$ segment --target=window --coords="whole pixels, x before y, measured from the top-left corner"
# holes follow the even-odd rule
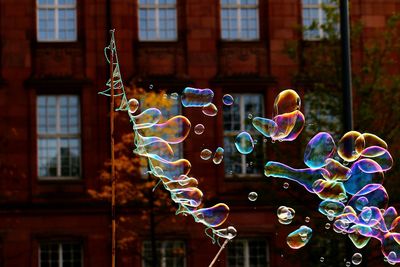
[[[59,178],[70,179],[78,179],[80,175],[80,118],[79,97],[72,95],[41,95],[37,97],[37,109],[38,163],[38,175],[40,179],[52,179]]]
[[[185,243],[182,241],[170,240],[168,241],[156,241],[157,261],[157,266],[162,267],[186,267],[185,256]],[[150,241],[145,241],[143,244],[143,266],[148,267],[152,266],[152,250]]]
[[[76,41],[77,37],[76,0],[37,0],[37,41]]]
[[[176,4],[176,0],[139,0],[139,39],[142,41],[172,41],[177,39],[177,25]]]
[[[221,0],[221,38],[224,40],[259,40],[258,4],[258,0]]]
[[[39,246],[39,267],[83,267],[83,258],[82,245],[77,242],[42,242]]]
[[[223,109],[224,131],[224,144],[225,152],[224,159],[225,173],[227,177],[236,176],[262,176],[263,172],[264,156],[265,147],[264,148],[262,135],[252,126],[252,118],[258,116],[263,116],[264,105],[263,104],[263,94],[237,94],[232,96],[234,97],[234,104],[231,106],[224,106]],[[234,143],[237,135],[243,131],[247,131],[252,137],[256,144],[253,152],[247,155],[240,154],[237,150]]]
[[[330,9],[334,9],[337,14],[337,7],[333,2],[333,0],[303,0],[302,10],[303,18],[303,25],[304,29],[303,34],[303,38],[306,40],[318,40],[322,38],[326,37],[327,33],[326,33],[321,25],[325,25],[327,22],[327,11]],[[339,34],[339,26],[337,21],[329,21],[329,23],[333,23],[335,34]]]
[[[265,240],[261,240],[255,239],[256,240],[238,239],[234,239],[232,242],[227,248],[228,267],[267,267],[269,266],[267,242]]]

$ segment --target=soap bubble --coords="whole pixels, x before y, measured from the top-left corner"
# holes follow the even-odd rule
[[[289,183],[285,182],[283,185],[284,190],[285,189],[288,189],[289,187]]]
[[[275,115],[286,113],[289,113],[300,109],[301,104],[301,100],[298,94],[294,90],[290,89],[286,89],[278,94],[278,95],[275,99],[274,105],[274,109]]]
[[[254,142],[250,134],[244,131],[237,135],[237,136],[235,140],[235,146],[240,153],[243,154],[249,154],[253,151],[254,147]]]
[[[203,124],[197,124],[194,128],[194,130],[195,134],[200,135],[204,132],[205,128]]]
[[[178,93],[174,92],[175,93],[171,93],[170,98],[175,100],[178,99],[179,96]]]
[[[202,107],[211,103],[213,99],[214,95],[214,92],[210,89],[199,89],[188,87],[186,87],[183,92],[182,94],[181,101],[183,106],[186,107]]]
[[[251,201],[256,201],[258,197],[258,194],[255,192],[250,192],[248,195],[248,199]]]
[[[203,149],[200,154],[201,159],[206,160],[210,159],[212,155],[212,151],[211,151],[208,149]]]
[[[214,155],[213,160],[214,164],[219,164],[221,163],[223,159],[224,149],[222,147],[218,147],[215,152]]]
[[[295,215],[295,210],[289,207],[284,206],[280,206],[277,211],[278,221],[282,224],[290,224],[292,221]]]
[[[342,137],[338,143],[338,155],[344,160],[348,162],[352,162],[359,158],[360,154],[360,153],[356,151],[360,151],[360,152],[364,149],[365,145],[365,141],[361,133],[360,133],[356,131],[352,131],[348,132]]]
[[[326,223],[325,225],[325,229],[328,229],[326,230],[330,229],[330,225],[331,227],[330,223]]]
[[[131,98],[128,102],[128,111],[132,114],[136,112],[138,110],[139,106],[139,101],[136,99],[135,98]]]
[[[231,105],[234,103],[234,98],[229,94],[225,94],[222,99],[224,105],[230,106]]]
[[[306,223],[310,222],[310,217],[305,217],[305,221]]]
[[[320,262],[324,262],[325,258],[324,260],[324,257],[320,257]]]
[[[216,116],[218,111],[217,107],[212,103],[210,103],[202,107],[202,110],[203,114],[207,115],[208,116]]]
[[[347,262],[345,263],[346,267],[350,267],[351,265],[351,263],[349,262]]]
[[[309,241],[311,239],[312,233],[312,229],[308,227],[303,225],[298,229],[294,231],[287,236],[287,244],[293,249],[298,249],[305,246]]]
[[[359,265],[362,261],[362,254],[358,253],[355,253],[352,257],[352,263],[355,265]]]

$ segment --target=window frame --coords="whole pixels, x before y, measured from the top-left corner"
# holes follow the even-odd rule
[[[42,246],[46,244],[46,245],[51,244],[56,244],[58,247],[57,251],[58,257],[58,267],[63,267],[64,263],[63,254],[64,251],[63,246],[67,244],[72,244],[81,246],[80,247],[80,251],[81,257],[80,261],[81,263],[81,267],[85,266],[84,265],[84,248],[82,242],[73,240],[43,240],[38,242],[38,259],[37,257],[38,262],[38,266],[40,267],[42,262],[41,263],[41,258]]]
[[[260,40],[260,5],[259,0],[254,0],[257,2],[254,4],[241,4],[241,0],[234,0],[237,2],[234,4],[224,4],[223,1],[225,0],[220,0],[220,38],[222,41],[233,42],[237,41],[242,42],[252,42]],[[242,16],[241,14],[243,9],[256,9],[256,37],[252,38],[244,38],[242,32],[242,19],[241,21]],[[232,28],[237,32],[238,38],[223,38],[223,18],[222,13],[224,9],[227,10],[232,9],[236,9],[236,17],[237,23],[236,28]],[[228,27],[228,30],[233,29]]]
[[[265,114],[265,96],[262,92],[240,93],[235,93],[230,94],[235,98],[238,94],[240,97],[239,107],[240,125],[240,129],[236,131],[226,131],[223,125],[223,138],[227,137],[232,138],[232,143],[235,137],[241,132],[245,131],[252,135],[252,137],[260,137],[264,139],[261,133],[259,133],[256,129],[252,128],[252,132],[245,129],[246,125],[244,121],[248,119],[248,114],[246,114],[245,109],[245,102],[243,96],[248,95],[259,95],[261,100],[261,114],[258,115],[264,118]],[[242,173],[235,173],[229,174],[226,169],[224,164],[224,174],[225,178],[229,179],[242,178],[259,178],[263,177],[263,173],[246,173],[248,163],[246,160],[246,155],[242,154],[237,151],[234,146],[234,151],[240,154],[241,160],[241,165]],[[264,157],[266,156],[266,146],[264,142],[262,142],[262,146]],[[224,121],[222,124],[224,125]]]
[[[254,241],[264,241],[265,243],[265,251],[266,265],[262,266],[269,267],[270,265],[270,260],[269,245],[269,241],[268,239],[258,238],[239,238],[241,239],[236,239],[232,241],[235,242],[241,242],[243,245],[243,260],[244,264],[243,267],[250,267],[250,247],[249,242]],[[227,266],[229,267],[229,249],[226,254],[226,258]]]
[[[176,267],[174,266],[167,266],[166,263],[166,246],[167,242],[171,242],[174,249],[174,245],[179,243],[183,245],[183,251],[184,249],[183,258],[183,267],[187,267],[187,249],[186,242],[183,240],[175,239],[173,240],[157,240],[156,243],[156,249],[157,257],[160,253],[160,259],[158,259],[162,262],[158,262],[159,266],[162,267]],[[146,267],[145,250],[145,243],[149,243],[151,247],[151,240],[146,240],[142,242],[142,251],[143,255],[142,260],[142,266]],[[160,244],[160,250],[159,252],[157,245]]]
[[[40,4],[39,1],[41,0],[35,0],[36,8],[36,38],[37,42],[44,43],[55,43],[70,42],[70,43],[79,41],[78,40],[78,7],[77,0],[74,1],[74,4],[66,4],[62,5],[58,4],[60,0],[54,0],[54,4]],[[59,11],[65,9],[74,9],[75,18],[74,25],[74,38],[70,39],[60,39],[59,36],[60,29],[59,28]],[[55,39],[41,39],[40,36],[39,17],[39,13],[38,15],[40,9],[45,10],[54,10],[54,29]]]
[[[79,95],[73,94],[37,94],[36,97],[36,128],[36,158],[37,176],[39,181],[78,181],[82,179],[82,141],[81,100]],[[77,176],[62,176],[61,173],[62,168],[61,159],[61,148],[60,139],[63,138],[74,138],[78,139],[79,143],[79,172]],[[77,114],[78,124],[77,122],[78,129],[78,133],[74,134],[68,133],[59,133],[60,125],[60,98],[64,96],[76,96],[78,101],[77,106],[78,109]],[[57,176],[40,176],[39,151],[39,140],[42,139],[48,139],[52,138],[58,140],[56,141],[57,147],[57,165]],[[37,101],[40,96],[45,96],[47,97],[52,96],[56,97],[56,133],[39,133],[39,109]]]
[[[161,0],[155,0],[154,4],[141,4],[140,1],[142,0],[138,0],[137,16],[138,28],[138,40],[141,42],[174,42],[178,41],[178,4],[176,0],[174,4],[160,4],[159,1]],[[170,39],[166,38],[160,38],[160,20],[159,11],[163,9],[171,9],[172,7],[175,11],[175,22],[174,27],[175,37]],[[140,13],[141,9],[148,10],[154,10],[155,15],[154,19],[155,27],[154,29],[157,36],[153,39],[149,38],[141,38],[141,28],[140,30],[141,20]],[[147,24],[147,17],[145,20]]]

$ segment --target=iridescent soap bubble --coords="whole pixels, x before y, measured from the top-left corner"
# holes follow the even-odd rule
[[[357,210],[362,211],[369,203],[368,199],[365,197],[360,197],[356,200],[356,204],[355,205]]]
[[[359,265],[362,261],[362,254],[358,253],[354,253],[356,254],[353,254],[352,259],[352,263],[355,265]]]
[[[229,94],[225,94],[222,99],[224,105],[230,106],[231,105],[234,103],[234,98]]]
[[[253,126],[262,134],[266,137],[270,137],[275,135],[278,127],[276,123],[272,120],[260,117],[254,117],[252,121]]]
[[[300,109],[301,104],[301,100],[299,96],[295,91],[291,89],[287,89],[279,93],[274,102],[274,109],[275,115],[286,113],[289,113]]]
[[[370,158],[380,165],[383,171],[386,171],[390,169],[393,165],[393,159],[390,153],[385,149],[381,147],[377,146],[372,146],[363,150],[361,153],[362,156]]]
[[[203,124],[197,124],[194,128],[194,130],[195,134],[200,135],[204,132],[205,128]]]
[[[326,223],[325,225],[325,229],[328,229],[326,230],[330,229],[330,225],[331,227],[330,223]]]
[[[212,155],[212,151],[211,151],[208,149],[203,149],[200,154],[201,159],[206,160],[210,159]]]
[[[251,201],[256,201],[258,197],[258,194],[255,192],[250,192],[248,195],[248,199]]]
[[[198,221],[202,223],[208,227],[215,227],[219,226],[223,224],[227,218],[229,214],[229,208],[226,204],[222,203],[220,203],[208,208],[204,208],[193,211],[192,214],[196,219]]]
[[[129,113],[133,114],[134,113],[138,110],[139,106],[139,101],[137,99],[133,98],[131,98],[130,100],[129,98],[128,105],[128,109]]]
[[[360,133],[356,131],[351,131],[349,132],[348,132],[342,137],[338,143],[338,155],[344,160],[348,162],[352,162],[359,158],[360,154],[358,151],[360,151],[360,152],[364,149],[365,145],[365,141],[361,133]]]
[[[214,155],[213,160],[214,164],[220,164],[222,162],[224,153],[224,149],[222,147],[218,147],[215,152]]]
[[[310,217],[305,217],[305,221],[306,223],[310,222]]]
[[[218,111],[217,107],[212,103],[210,103],[202,107],[202,110],[203,114],[207,115],[208,116],[216,116]]]
[[[295,215],[295,210],[289,207],[284,206],[280,206],[277,211],[278,221],[282,224],[290,224],[292,221]]]
[[[344,210],[345,206],[343,203],[331,199],[327,199],[327,200],[322,201],[319,206],[319,212],[326,216],[331,216],[335,217],[341,214],[342,214],[343,210]]]
[[[311,239],[312,233],[312,229],[308,227],[303,225],[298,229],[294,231],[287,236],[287,244],[293,249],[298,249],[305,246],[309,241]]]
[[[235,146],[240,153],[243,154],[248,154],[252,152],[254,148],[254,143],[253,139],[249,133],[244,131],[237,135],[237,136],[235,140]]]
[[[304,155],[304,162],[308,167],[313,168],[319,168],[323,167],[327,164],[326,160],[332,157],[335,152],[336,147],[334,141],[332,137],[329,133],[324,132],[320,132],[313,137],[308,143],[305,150]]]
[[[181,101],[183,106],[186,107],[202,107],[211,103],[214,95],[214,92],[210,89],[199,89],[188,87],[186,87],[183,92],[182,95]]]
[[[334,159],[330,158],[328,158],[325,163],[324,169],[328,170],[329,176],[324,178],[337,181],[345,181],[349,178],[348,174],[350,170],[351,169],[347,167],[342,165],[342,164]]]
[[[296,111],[275,116],[273,120],[277,125],[277,129],[275,133],[272,137],[273,140],[286,141],[294,141],[301,132],[304,127],[305,120],[304,116],[300,111],[296,110]]]
[[[289,187],[289,183],[285,182],[283,185],[284,190],[285,189],[288,189]]]

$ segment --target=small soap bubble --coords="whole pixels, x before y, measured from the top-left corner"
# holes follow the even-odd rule
[[[229,94],[225,94],[222,99],[224,105],[230,106],[231,105],[234,103],[234,98]]]
[[[253,117],[253,116],[250,112],[248,115],[248,119],[252,119]]]
[[[239,133],[236,138],[235,141],[235,146],[240,153],[243,154],[248,154],[252,152],[254,148],[254,143],[253,139],[250,134],[244,131],[240,133]]]
[[[129,100],[128,103],[129,112],[132,114],[136,112],[138,110],[139,106],[139,101],[137,99],[133,98]]]
[[[284,190],[285,189],[288,189],[289,187],[289,183],[285,182],[283,185]]]
[[[214,155],[213,160],[214,164],[219,164],[221,163],[223,159],[224,149],[222,147],[218,147],[215,152]]]
[[[248,195],[248,199],[251,201],[256,201],[258,197],[258,194],[255,192],[250,192]]]
[[[350,267],[351,265],[351,263],[347,261],[345,265],[347,266],[345,267]]]
[[[212,151],[211,151],[208,149],[203,149],[200,154],[201,159],[206,160],[210,159],[212,155]]]
[[[207,115],[208,116],[216,116],[218,111],[217,107],[212,103],[210,103],[208,104],[204,106],[203,106],[202,110],[203,114]]]
[[[200,135],[204,132],[205,128],[203,124],[197,124],[194,128],[194,130],[195,134]]]
[[[153,84],[150,84],[149,87],[150,90],[153,89]]]
[[[284,206],[280,206],[277,211],[278,221],[282,224],[290,224],[292,221],[295,215],[295,210],[289,207]]]
[[[174,92],[175,93],[171,93],[170,98],[175,100],[178,99],[178,95],[179,97],[178,93]]]
[[[310,217],[305,217],[305,221],[306,223],[310,222]]]
[[[362,254],[358,253],[355,253],[352,257],[352,263],[355,265],[359,265],[362,261]]]
[[[163,98],[166,99],[168,98],[168,95],[167,94],[163,94]]]
[[[286,240],[289,247],[293,249],[298,249],[305,246],[309,241],[311,239],[312,233],[312,229],[304,225],[299,228],[288,235]]]
[[[324,262],[325,258],[324,260],[324,257],[320,257],[320,262]]]
[[[331,227],[330,223],[326,223],[325,225],[325,229],[330,229],[330,225]]]

